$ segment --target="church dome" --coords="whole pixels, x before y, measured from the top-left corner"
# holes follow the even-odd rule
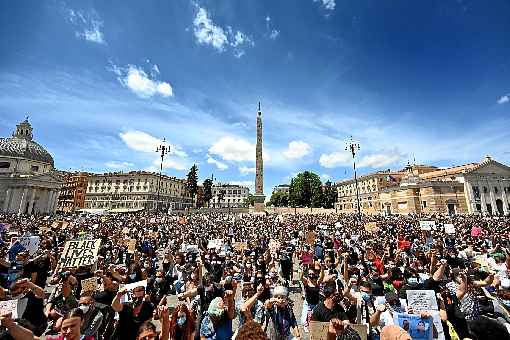
[[[53,167],[54,163],[53,156],[40,145],[32,140],[32,128],[28,120],[26,120],[19,124],[18,124],[15,132],[11,138],[0,138],[0,156],[22,158],[49,164]]]

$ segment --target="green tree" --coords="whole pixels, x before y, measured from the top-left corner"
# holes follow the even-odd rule
[[[269,203],[271,206],[278,207],[284,207],[288,206],[289,200],[289,195],[286,193],[282,191],[277,191],[272,193]]]
[[[247,208],[251,206],[254,206],[255,199],[253,194],[249,194],[247,198],[245,199],[244,204],[246,208],[247,206]]]
[[[329,209],[333,208],[335,203],[336,203],[338,196],[336,188],[329,180],[325,184],[323,192],[324,199],[323,203],[323,207],[327,209]]]
[[[209,207],[210,201],[212,198],[212,184],[213,184],[211,179],[206,179],[203,183],[203,198],[204,202],[207,202],[207,206]]]
[[[322,183],[319,176],[311,171],[305,171],[300,173],[292,179],[290,188],[291,192],[291,197],[290,201],[298,206],[322,206]]]
[[[193,201],[198,191],[198,169],[196,165],[197,164],[193,164],[187,176],[186,187],[188,191],[191,195]]]

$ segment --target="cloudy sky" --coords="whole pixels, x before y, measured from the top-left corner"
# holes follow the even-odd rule
[[[362,144],[357,159],[362,174],[388,168],[397,169],[411,161],[445,166],[481,160],[486,153],[503,162],[510,163],[510,37],[510,2],[504,0],[482,1],[456,0],[419,1],[329,0],[215,0],[91,1],[0,1],[0,136],[10,135],[15,125],[29,113],[36,139],[53,154],[57,168],[101,172],[105,171],[156,170],[159,166],[155,147],[164,136],[172,148],[164,164],[165,173],[183,178],[192,164],[197,162],[201,181],[213,173],[218,180],[254,185],[255,124],[257,104],[261,100],[264,122],[265,191],[269,194],[274,185],[287,182],[293,174],[309,168],[326,179],[337,180],[352,176],[350,156],[344,150],[349,135]]]

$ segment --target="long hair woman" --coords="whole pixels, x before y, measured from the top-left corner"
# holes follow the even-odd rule
[[[195,318],[192,311],[187,308],[186,304],[181,304],[177,306],[171,316],[170,323],[170,327],[169,340],[190,340],[194,339],[195,331]]]

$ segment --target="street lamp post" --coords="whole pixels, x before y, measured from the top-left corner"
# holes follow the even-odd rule
[[[161,145],[160,145],[156,148],[156,152],[160,153],[161,160],[160,165],[160,170],[158,180],[157,194],[156,211],[159,212],[160,200],[160,190],[161,184],[162,170],[164,158],[170,151],[170,146],[168,146],[167,147],[165,138],[163,138]]]
[[[357,207],[358,219],[361,224],[361,213],[360,202],[358,185],[355,158],[356,152],[360,150],[360,144],[353,141],[352,137],[351,135],[350,142],[349,140],[345,149],[346,151],[350,151],[352,155],[353,159],[353,165],[354,175],[356,190],[356,195]]]

